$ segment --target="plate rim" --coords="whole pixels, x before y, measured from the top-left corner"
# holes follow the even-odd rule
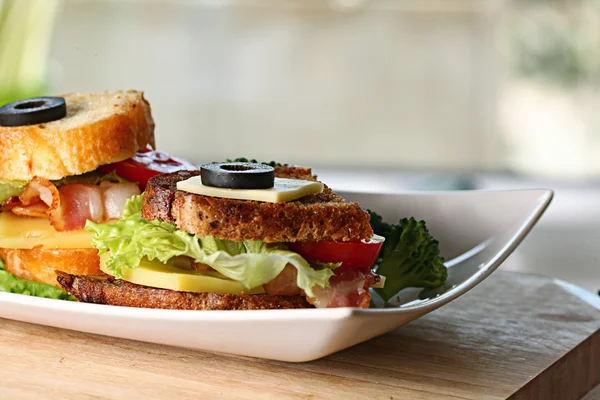
[[[403,307],[395,307],[375,309],[366,309],[352,308],[353,315],[364,315],[371,314],[375,311],[388,314],[396,314],[413,313],[417,311],[422,311],[427,313],[442,306],[467,293],[493,273],[516,249],[537,223],[548,208],[554,197],[554,191],[550,189],[512,189],[510,190],[472,190],[464,192],[491,192],[495,193],[500,192],[540,192],[540,199],[542,200],[523,223],[517,232],[513,235],[502,249],[493,256],[491,260],[482,267],[479,273],[473,275],[465,282],[461,285],[451,289],[438,297],[432,298],[416,305]]]

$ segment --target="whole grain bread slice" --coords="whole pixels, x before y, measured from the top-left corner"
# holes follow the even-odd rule
[[[114,278],[107,275],[95,275],[79,276],[57,271],[57,281],[65,291],[83,302],[128,307],[169,309],[190,310],[247,310],[313,308],[303,295],[285,296],[272,296],[264,294],[246,295],[242,294],[200,293],[183,292],[142,286]]]
[[[67,116],[55,121],[33,125],[14,127],[0,127],[0,180],[31,180],[35,175],[52,180],[93,171],[102,165],[123,160],[134,156],[137,150],[147,145],[154,146],[154,124],[149,104],[141,92],[131,90],[86,94],[75,93],[61,96],[66,100]]]
[[[304,197],[295,201],[284,203],[272,203],[253,201],[228,199],[204,196],[177,190],[176,183],[201,173],[198,171],[181,171],[175,173],[160,175],[150,179],[145,193],[142,211],[142,216],[149,221],[158,220],[173,223],[181,230],[200,236],[209,236],[236,241],[257,240],[269,242],[326,241],[351,241],[368,240],[373,234],[368,213],[361,209],[359,203],[349,203],[326,186],[323,193]],[[276,168],[275,173],[277,177],[315,180],[309,168]]]

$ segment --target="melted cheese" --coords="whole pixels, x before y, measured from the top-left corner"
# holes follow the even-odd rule
[[[244,290],[243,284],[232,280],[215,271],[207,272],[199,272],[191,270],[182,269],[170,264],[164,264],[156,260],[150,261],[145,258],[143,258],[138,268],[122,268],[123,275],[122,279],[132,283],[151,287],[167,289],[178,291],[204,293],[218,293],[239,294],[243,292],[247,294],[265,293],[262,287],[249,290]],[[106,268],[105,264],[108,258],[108,254],[106,253],[101,256],[100,270],[112,276],[114,274]]]
[[[82,230],[58,232],[53,228],[48,220],[44,218],[35,218],[18,216],[10,212],[0,212],[0,248],[29,249],[39,246],[50,249],[92,248],[91,243],[92,233]]]
[[[232,189],[212,187],[203,185],[200,176],[195,176],[183,181],[177,182],[177,189],[191,193],[213,197],[217,197],[244,200],[252,200],[265,202],[278,203],[286,202],[296,200],[304,196],[322,193],[324,185],[320,182],[293,179],[275,178],[275,183],[273,188],[265,189]]]

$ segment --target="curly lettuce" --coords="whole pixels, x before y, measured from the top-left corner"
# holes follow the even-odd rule
[[[14,181],[0,180],[0,204],[6,200],[11,197],[20,195],[23,189],[28,182],[26,181]]]
[[[92,241],[93,247],[99,250],[99,254],[110,253],[105,267],[118,278],[122,278],[122,267],[137,268],[143,256],[152,261],[156,259],[164,263],[177,256],[188,256],[196,262],[206,264],[225,276],[241,283],[246,289],[252,289],[274,280],[289,263],[297,269],[297,284],[309,297],[314,297],[313,286],[328,287],[330,278],[335,273],[329,268],[313,269],[309,263],[297,253],[290,251],[283,245],[272,245],[259,241],[235,242],[208,236],[203,238],[183,232],[170,223],[158,221],[147,221],[141,217],[143,194],[131,198],[125,205],[123,219],[109,224],[97,224],[88,220],[85,229],[94,234]]]

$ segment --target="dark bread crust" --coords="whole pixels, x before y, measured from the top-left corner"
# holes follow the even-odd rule
[[[176,183],[192,176],[199,175],[199,171],[182,171],[175,173],[161,175],[151,178],[146,188],[141,216],[150,221],[157,220],[173,223],[181,230],[201,236],[209,236],[236,241],[251,240],[259,240],[267,242],[326,241],[356,241],[370,238],[373,234],[368,213],[362,210],[358,203],[349,203],[326,187],[323,193],[304,197],[295,201],[284,203],[274,203],[218,198],[193,194],[176,190]],[[301,177],[305,179],[315,179],[309,172],[300,172],[288,167],[285,172],[276,168],[276,177]]]
[[[241,295],[210,293],[192,293],[147,287],[116,279],[107,275],[94,275],[80,276],[57,272],[57,280],[65,291],[83,302],[128,307],[166,309],[191,310],[250,310],[312,308],[304,296],[299,295],[289,296],[272,296],[260,294],[254,295]]]

